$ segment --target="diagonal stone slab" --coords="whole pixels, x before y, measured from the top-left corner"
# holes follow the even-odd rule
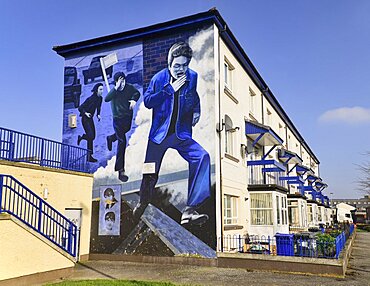
[[[216,252],[210,247],[167,215],[153,205],[149,204],[145,210],[141,218],[145,223],[153,232],[156,235],[160,238],[175,255],[179,255],[183,254],[186,255],[190,254],[202,256],[206,258],[216,258]],[[136,194],[131,194],[129,195],[123,196],[124,200],[133,208],[139,200],[139,196]]]

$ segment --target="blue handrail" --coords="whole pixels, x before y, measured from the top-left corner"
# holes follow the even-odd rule
[[[17,162],[26,162],[52,168],[68,170],[88,173],[90,171],[87,159],[90,151],[86,149],[35,136],[15,131],[0,127],[0,159]]]
[[[21,183],[12,176],[0,174],[0,213],[7,213],[13,216],[37,232],[73,257],[77,257],[77,226],[67,218],[45,201]]]

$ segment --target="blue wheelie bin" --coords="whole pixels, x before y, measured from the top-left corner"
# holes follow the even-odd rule
[[[292,234],[285,234],[277,233],[275,234],[276,242],[276,247],[277,255],[286,256],[294,256],[294,235]]]

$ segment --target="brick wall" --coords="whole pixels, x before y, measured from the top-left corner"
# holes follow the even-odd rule
[[[143,45],[143,66],[144,70],[143,73],[143,80],[144,92],[148,86],[153,75],[167,66],[167,54],[170,47],[175,43],[179,41],[183,41],[188,42],[189,37],[195,34],[196,31],[192,30],[184,32],[168,35],[161,37],[157,37],[150,39],[144,40]]]

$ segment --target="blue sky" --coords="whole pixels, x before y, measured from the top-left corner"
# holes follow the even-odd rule
[[[332,192],[334,198],[355,198],[363,195],[356,188],[355,180],[360,176],[355,164],[367,160],[363,153],[370,150],[370,51],[370,1],[364,0],[351,1],[337,0],[287,0],[203,1],[199,0],[177,1],[105,1],[0,0],[0,64],[1,103],[0,108],[0,126],[58,140],[62,137],[63,58],[52,51],[52,47],[141,27],[208,10],[216,6],[250,58],[281,104],[321,162],[321,176],[329,185],[328,193]]]

